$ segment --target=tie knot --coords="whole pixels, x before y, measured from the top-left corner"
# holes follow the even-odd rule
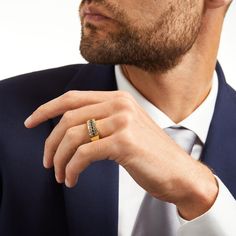
[[[197,137],[197,135],[191,130],[185,128],[181,126],[179,127],[172,126],[172,127],[165,128],[164,131],[179,145],[189,154],[191,154],[192,149],[194,144]]]

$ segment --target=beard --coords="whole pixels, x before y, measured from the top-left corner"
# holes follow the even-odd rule
[[[169,4],[167,9],[150,25],[144,24],[137,27],[129,19],[128,14],[107,2],[106,0],[93,0],[100,5],[104,7],[113,13],[114,18],[119,26],[115,31],[107,32],[105,37],[98,37],[98,31],[104,29],[90,23],[82,24],[82,34],[80,46],[81,55],[89,62],[95,64],[121,64],[135,66],[147,72],[158,72],[164,73],[172,69],[180,63],[183,57],[193,46],[198,36],[201,26],[202,13],[197,4],[198,0],[187,1],[184,5],[181,0],[176,0]],[[86,27],[89,32],[84,33]],[[82,6],[85,1],[80,4]]]

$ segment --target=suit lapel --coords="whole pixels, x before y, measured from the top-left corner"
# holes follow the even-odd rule
[[[80,175],[78,183],[73,189],[69,189],[63,186],[65,206],[67,217],[70,235],[108,235],[113,236],[117,235],[118,229],[118,192],[119,188],[118,184],[119,170],[118,165],[112,161],[106,160],[102,161],[96,162],[91,165]],[[117,90],[116,81],[114,71],[114,66],[89,65],[83,65],[78,73],[67,86],[64,92],[71,90],[97,90],[104,91]],[[54,125],[58,123],[60,116],[59,118],[53,119]]]
[[[236,186],[235,182],[236,178],[236,126],[236,94],[234,90],[226,83],[224,74],[218,62],[216,68],[218,76],[219,82],[219,89],[214,112],[213,116],[209,130],[206,142],[202,153],[201,160],[211,168],[212,168],[215,173],[224,183],[228,188],[232,194],[236,197]]]

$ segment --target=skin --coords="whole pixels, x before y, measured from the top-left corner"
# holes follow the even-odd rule
[[[132,65],[148,72],[159,73],[167,72],[180,62],[182,57],[192,46],[198,34],[201,23],[201,17],[203,9],[203,4],[199,4],[199,0],[190,0],[183,5],[180,0],[176,0],[166,1],[162,0],[156,1],[142,1],[143,4],[137,4],[131,1],[118,1],[94,0],[93,5],[107,10],[104,13],[112,19],[101,24],[92,24],[91,21],[85,20],[81,10],[82,28],[82,38],[80,47],[81,53],[87,60],[93,63],[108,64]],[[87,1],[83,1],[81,5],[80,10],[88,7]]]
[[[26,128],[33,128],[46,121],[59,115],[63,115],[61,120],[46,140],[44,152],[44,167],[49,168],[54,167],[57,181],[71,187],[75,186],[82,171],[86,169],[92,162],[106,159],[113,160],[124,167],[137,183],[153,196],[164,201],[174,203],[183,217],[189,221],[208,211],[217,197],[218,189],[217,183],[210,169],[201,163],[194,160],[167,135],[146,113],[139,105],[130,94],[120,91],[103,92],[97,91],[69,91],[61,96],[40,106],[25,122]],[[159,56],[166,50],[172,58],[170,63],[163,54],[164,63],[158,62],[150,67],[137,61],[136,65],[129,63],[120,63],[127,78],[145,97],[170,117],[176,123],[184,119],[196,109],[204,100],[210,91],[222,26],[226,9],[230,1],[222,0],[207,0],[203,1],[193,1],[193,14],[199,15],[201,24],[198,29],[186,38],[181,47],[184,48],[184,42],[192,46],[187,50],[183,50],[177,54],[171,53],[169,49],[153,37],[150,43],[157,43]],[[100,49],[108,39],[110,50],[116,49],[115,36],[119,34],[123,22],[109,21],[96,25],[82,18],[83,36],[81,41],[83,54],[90,59],[102,63],[107,53],[105,49],[103,58]],[[167,8],[167,5],[179,1],[143,1],[138,4],[136,0],[111,0],[107,2],[116,6],[120,11],[114,11],[118,19],[121,15],[116,13],[124,13],[125,18],[133,29],[146,29],[158,19]],[[86,121],[95,117],[100,135],[100,139],[91,143],[89,138]],[[125,15],[124,9],[130,9],[129,15]],[[112,60],[122,60],[110,54]],[[95,1],[98,7],[104,1]],[[90,43],[91,50],[86,46],[86,42]],[[137,20],[143,17],[149,20]],[[130,58],[134,55],[130,51]],[[93,40],[95,34],[97,41]],[[166,29],[160,27],[160,31]],[[177,28],[182,26],[177,24]]]

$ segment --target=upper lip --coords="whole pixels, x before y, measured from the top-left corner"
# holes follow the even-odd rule
[[[87,15],[100,15],[108,18],[112,18],[110,17],[101,10],[93,6],[84,5],[84,6],[81,10],[81,15],[83,18]]]

